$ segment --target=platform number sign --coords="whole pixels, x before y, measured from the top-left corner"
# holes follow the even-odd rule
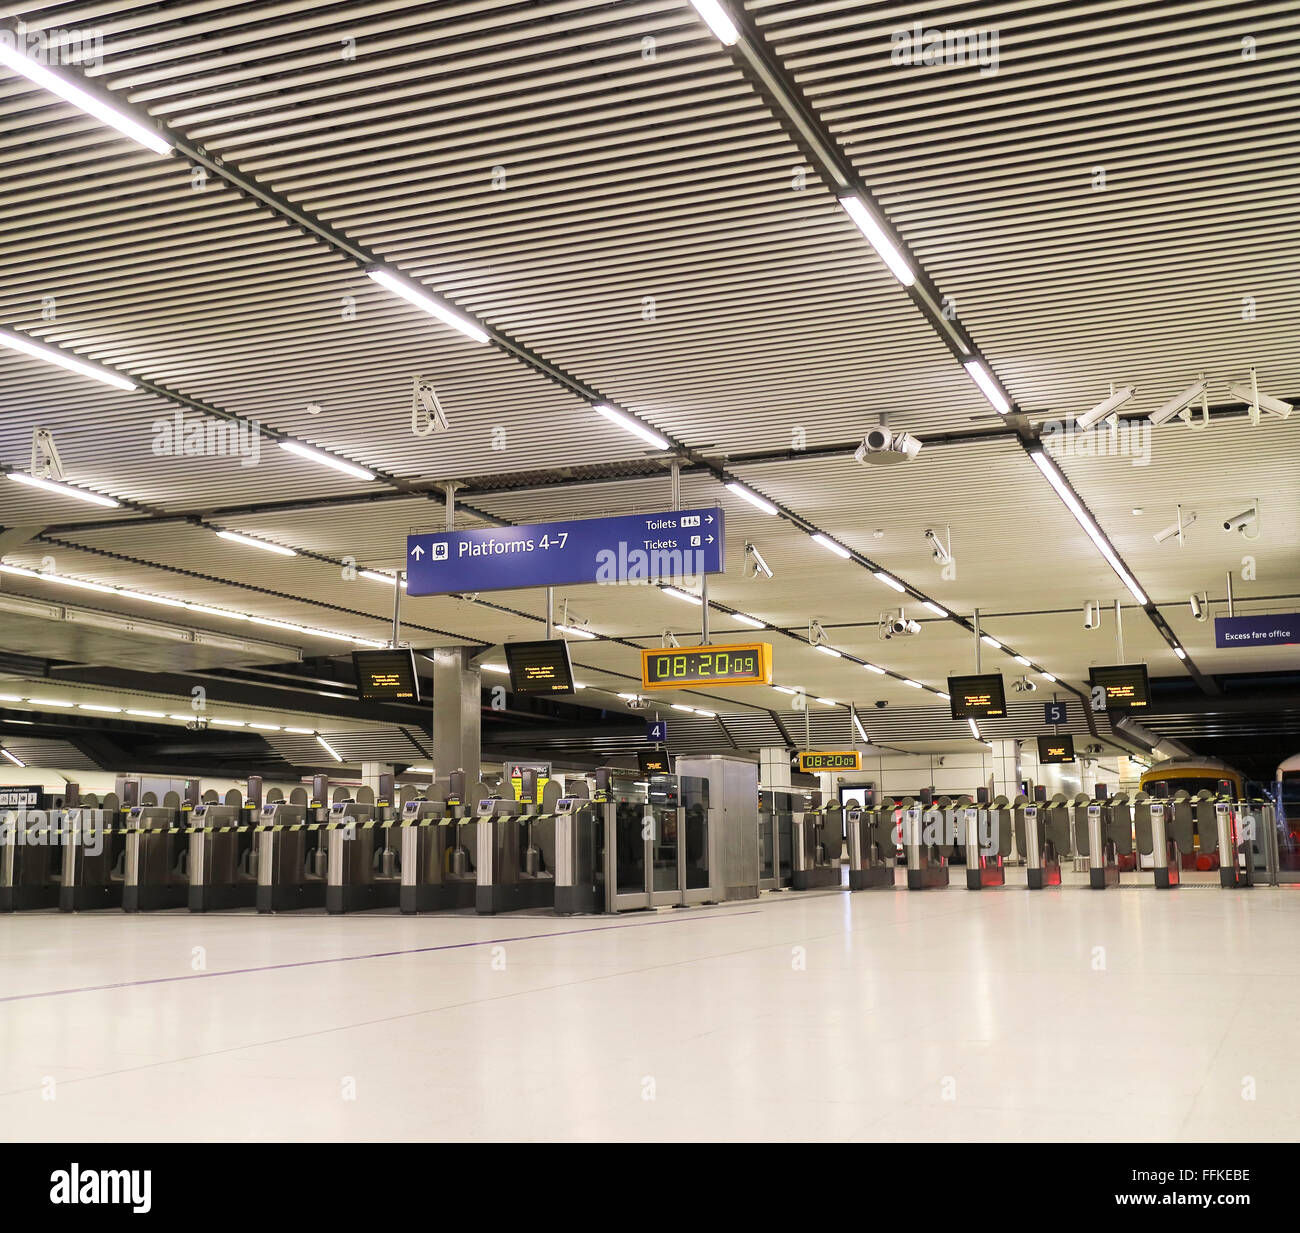
[[[662,743],[666,741],[667,735],[667,721],[662,719],[656,719],[647,723],[647,729],[646,734],[647,740],[658,743]]]
[[[1067,710],[1065,701],[1052,701],[1044,704],[1045,724],[1063,724],[1067,722]]]

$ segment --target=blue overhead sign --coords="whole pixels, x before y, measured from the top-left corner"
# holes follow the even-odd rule
[[[666,741],[667,733],[667,721],[662,719],[655,719],[657,720],[647,722],[647,739],[653,742],[662,743]]]
[[[668,582],[675,580],[698,584],[699,577],[725,570],[723,510],[713,507],[604,518],[410,535],[407,544],[407,595],[416,596],[592,583]]]
[[[1300,643],[1300,613],[1215,617],[1215,644],[1218,649],[1288,645]]]
[[[1067,710],[1065,701],[1052,701],[1044,704],[1045,723],[1059,725],[1067,722]]]

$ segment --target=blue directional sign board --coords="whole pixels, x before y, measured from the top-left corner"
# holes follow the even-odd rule
[[[1049,724],[1063,724],[1067,722],[1066,704],[1063,700],[1044,703],[1045,722]]]
[[[1300,643],[1300,613],[1266,614],[1215,618],[1215,643],[1217,649],[1288,645]]]
[[[656,720],[647,722],[647,739],[654,742],[661,743],[665,742],[667,737],[667,720],[658,719]]]
[[[723,510],[714,507],[593,519],[410,535],[407,544],[407,595],[415,596],[597,583],[690,581],[725,570]]]

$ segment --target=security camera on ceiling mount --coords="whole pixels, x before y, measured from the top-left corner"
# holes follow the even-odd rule
[[[861,465],[894,465],[914,459],[922,449],[922,442],[907,432],[893,433],[882,420],[881,424],[868,431],[855,453],[855,460]]]

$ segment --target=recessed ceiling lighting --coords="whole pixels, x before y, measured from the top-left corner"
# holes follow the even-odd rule
[[[217,536],[225,540],[287,557],[293,557],[298,555],[296,551],[290,548],[238,533],[226,530],[220,530],[216,532]]]
[[[55,494],[73,498],[105,508],[120,508],[120,503],[114,499],[70,485],[15,471],[7,472],[8,479]]]

